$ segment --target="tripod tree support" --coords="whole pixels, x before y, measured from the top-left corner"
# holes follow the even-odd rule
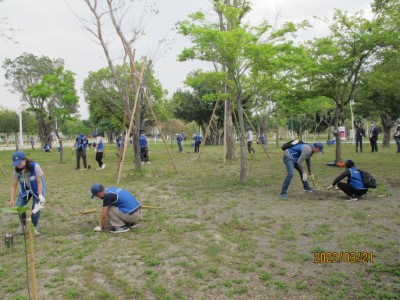
[[[245,111],[243,111],[246,118],[253,131],[254,133],[255,131],[258,140],[262,146],[263,149],[267,156],[269,160],[270,162],[271,160],[271,159],[266,149],[263,145],[258,134],[257,133],[257,132],[254,127],[250,121],[249,117],[248,116]]]

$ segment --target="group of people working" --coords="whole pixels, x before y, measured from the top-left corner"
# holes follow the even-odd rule
[[[39,237],[38,224],[41,210],[45,204],[46,185],[43,177],[44,173],[38,163],[29,159],[23,151],[15,151],[12,156],[14,169],[11,184],[9,206],[25,206],[32,198],[32,214],[31,218],[34,228],[34,235]],[[105,229],[107,219],[110,224],[112,233],[122,233],[136,227],[136,223],[141,217],[141,204],[129,191],[115,187],[105,188],[101,183],[96,183],[91,186],[92,198],[100,198],[103,202],[99,225],[93,229],[98,233]],[[315,180],[312,172],[310,159],[313,154],[324,153],[324,145],[319,142],[311,144],[299,142],[284,149],[283,160],[287,173],[281,189],[280,196],[282,200],[288,200],[288,191],[295,169],[299,173],[302,183],[305,192],[313,192],[308,179]],[[368,187],[364,184],[360,170],[356,168],[354,160],[347,159],[345,163],[346,170],[336,178],[327,189],[331,190],[337,188],[349,196],[349,201],[355,201],[368,192]],[[88,168],[86,156],[86,150],[89,146],[89,142],[85,134],[81,134],[76,139],[74,146],[76,150],[77,169],[80,169],[80,158],[82,158],[84,169]],[[104,169],[105,165],[102,161],[104,146],[101,137],[95,132],[96,141],[93,146],[96,152],[96,159],[99,165],[99,170]],[[139,144],[141,148],[141,156],[142,162],[149,162],[146,134],[141,130],[139,138]],[[397,146],[397,152],[400,153],[400,122],[398,122],[394,134]],[[18,231],[22,233],[26,226],[26,214],[24,213],[21,218],[22,226]],[[18,184],[20,185],[20,191],[15,202],[15,195]],[[357,127],[358,132],[363,136],[362,125]],[[356,144],[356,149],[362,151],[362,144]],[[370,128],[370,137],[374,136],[374,128]],[[199,147],[201,139],[197,138],[199,144],[194,147]],[[347,177],[347,183],[340,182]],[[177,135],[177,141],[182,141]],[[116,147],[121,147],[121,141]],[[306,168],[302,165],[305,161]],[[249,153],[252,148],[250,144]],[[194,139],[196,143],[196,133]]]

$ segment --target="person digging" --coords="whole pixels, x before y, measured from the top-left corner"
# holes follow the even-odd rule
[[[131,193],[123,189],[116,187],[105,188],[101,183],[94,183],[91,188],[92,198],[98,198],[103,200],[103,207],[101,212],[100,225],[94,228],[94,232],[102,232],[105,228],[106,221],[108,219],[111,226],[110,233],[121,233],[126,232],[136,227],[136,224],[141,217],[141,205]]]

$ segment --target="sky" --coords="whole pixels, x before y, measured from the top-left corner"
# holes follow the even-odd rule
[[[107,62],[102,47],[96,43],[88,32],[83,28],[79,18],[88,20],[91,16],[87,6],[82,0],[3,0],[0,4],[0,20],[6,18],[9,27],[16,29],[12,34],[13,38],[16,43],[0,38],[0,107],[16,110],[20,107],[20,99],[18,95],[12,93],[9,87],[5,87],[5,71],[1,66],[5,58],[14,59],[24,53],[31,53],[38,57],[47,56],[52,59],[62,58],[65,62],[65,68],[75,73],[76,87],[79,97],[79,112],[82,119],[88,119],[88,111],[81,92],[82,83],[91,71],[96,71],[107,66]],[[137,57],[146,55],[154,59],[155,76],[159,79],[164,89],[168,90],[169,97],[179,88],[185,88],[183,81],[188,73],[192,70],[201,68],[206,69],[212,67],[207,64],[193,61],[187,62],[177,62],[177,56],[184,48],[190,46],[190,42],[185,38],[177,34],[174,29],[176,22],[185,20],[189,14],[199,10],[211,13],[211,0],[152,0],[159,13],[145,21],[146,36],[141,38],[135,46]],[[374,0],[337,0],[333,1],[323,0],[252,0],[252,11],[246,20],[253,24],[258,24],[265,20],[276,26],[288,21],[298,22],[307,19],[313,24],[314,28],[300,34],[300,38],[307,39],[317,36],[322,36],[328,33],[326,25],[314,19],[313,16],[324,17],[331,17],[335,9],[340,9],[352,14],[358,11],[363,10],[366,17],[371,16],[370,3]],[[159,48],[156,42],[162,39],[168,39],[168,43]],[[114,52],[118,53],[117,46]]]

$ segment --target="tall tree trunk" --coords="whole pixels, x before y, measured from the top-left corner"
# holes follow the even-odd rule
[[[383,129],[383,134],[382,147],[389,147],[390,145],[390,141],[391,137],[390,133],[391,129],[394,124],[394,123],[391,119],[389,114],[386,113],[382,113],[381,116],[380,116]]]
[[[341,162],[342,160],[342,155],[341,157],[342,152],[341,149],[342,151],[341,141],[338,129],[339,125],[339,118],[343,110],[342,105],[338,103],[337,104],[335,110],[335,112],[333,118],[334,133],[337,133],[335,134],[336,140],[336,145],[335,158],[335,162]]]
[[[233,132],[232,108],[232,103],[228,99],[225,103],[226,107],[226,116],[225,120],[226,124],[226,132],[223,134],[226,134],[226,144],[227,142],[226,148],[227,150],[226,155],[226,159],[235,159],[237,158],[236,149],[236,143],[235,138]]]

